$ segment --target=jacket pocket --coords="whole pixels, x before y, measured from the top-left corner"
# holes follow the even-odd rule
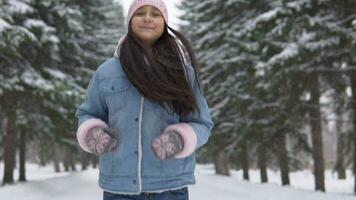
[[[101,154],[99,157],[99,170],[101,174],[108,175],[112,175],[113,173],[113,163],[112,152],[108,152],[108,153]]]
[[[106,79],[102,81],[100,85],[100,89],[102,90],[105,95],[106,104],[107,104],[109,110],[113,110],[116,111],[121,110],[125,108],[127,104],[127,90],[129,89],[130,85],[130,81],[126,78],[109,78],[111,79]]]
[[[180,175],[185,171],[183,171],[184,167],[184,158],[177,159],[173,158],[165,160],[163,160],[161,162],[161,177],[172,177]]]
[[[185,162],[184,163],[184,170],[183,168],[184,173],[194,173],[196,164],[196,152],[193,152],[192,154],[187,157],[184,158]]]

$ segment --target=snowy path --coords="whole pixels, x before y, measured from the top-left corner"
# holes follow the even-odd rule
[[[349,194],[328,194],[289,187],[282,187],[277,184],[270,183],[264,184],[242,181],[235,178],[214,175],[212,170],[204,167],[198,167],[196,172],[197,184],[189,187],[190,197],[191,200],[287,200],[355,200],[356,197]],[[52,177],[48,179],[33,181],[26,183],[17,183],[11,186],[0,187],[0,199],[37,200],[76,200],[80,199],[91,200],[102,200],[102,191],[97,184],[98,171],[94,168],[83,172],[64,173],[59,177]]]
[[[238,180],[234,178],[227,177],[204,173],[198,171],[196,174],[197,180],[197,184],[191,187],[190,188],[190,196],[192,200],[202,199],[203,200],[221,200],[219,199],[228,200],[351,200],[355,200],[356,197],[349,194],[327,194],[319,192],[297,189],[293,187],[281,187],[280,185],[268,183],[268,184],[253,183],[245,181]]]
[[[89,171],[73,173],[67,176],[48,179],[49,180],[32,181],[29,183],[19,183],[13,186],[7,186],[4,188],[0,188],[0,199],[12,199],[11,197],[17,197],[13,199],[19,200],[46,200],[50,199],[55,200],[76,200],[80,199],[91,200],[97,200],[102,199],[101,193],[101,189],[97,185],[97,175],[95,170],[87,170]]]

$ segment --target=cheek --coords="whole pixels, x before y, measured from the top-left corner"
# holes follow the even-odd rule
[[[163,32],[165,21],[164,23],[164,19],[161,19],[159,23],[158,22],[159,29]]]
[[[138,24],[136,23],[138,23],[137,20],[136,21],[134,17],[131,21],[131,24],[130,25],[133,32],[135,32],[137,29]]]
[[[164,27],[161,27],[159,30],[160,35],[162,35],[164,31]]]
[[[158,27],[157,32],[160,36],[163,34],[164,30],[164,23],[160,24],[158,24],[160,25],[156,27]]]

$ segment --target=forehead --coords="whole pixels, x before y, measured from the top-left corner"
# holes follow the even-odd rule
[[[145,5],[141,7],[136,10],[151,10],[158,11],[160,10],[155,7],[150,5]]]

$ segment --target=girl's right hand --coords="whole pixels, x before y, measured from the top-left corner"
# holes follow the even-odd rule
[[[86,137],[85,141],[90,151],[94,153],[95,155],[99,155],[105,153],[113,151],[116,148],[117,144],[117,140],[115,134],[115,130],[110,128],[98,127],[94,127],[88,131],[87,137]]]

